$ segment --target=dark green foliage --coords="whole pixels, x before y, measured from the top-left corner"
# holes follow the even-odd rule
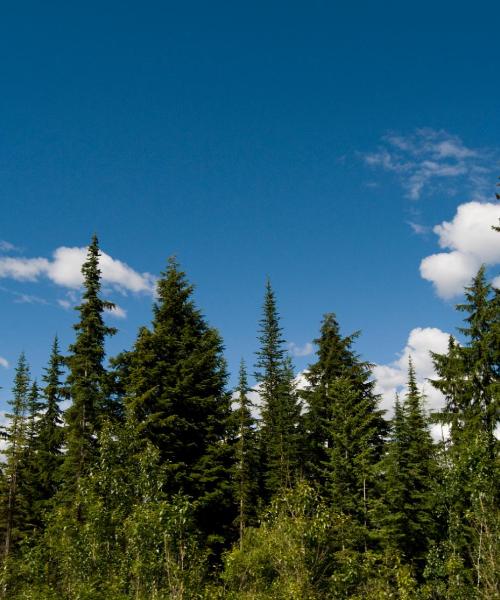
[[[259,337],[260,347],[257,353],[256,371],[255,377],[259,385],[259,391],[262,401],[261,413],[262,417],[260,430],[262,459],[264,464],[263,477],[266,497],[269,498],[280,489],[291,485],[300,472],[301,467],[300,418],[301,408],[299,399],[295,389],[293,369],[290,360],[285,351],[274,292],[269,281],[266,285],[263,314],[260,324]]]
[[[333,313],[329,313],[324,316],[321,326],[320,337],[314,341],[317,348],[317,361],[308,368],[305,374],[309,386],[302,393],[307,405],[305,420],[308,437],[307,471],[312,478],[322,484],[326,481],[328,469],[327,464],[334,444],[335,422],[338,418],[333,412],[345,410],[349,414],[349,402],[339,397],[339,390],[332,390],[336,382],[342,381],[343,389],[355,395],[357,399],[352,398],[353,403],[360,402],[366,404],[366,409],[373,414],[374,435],[370,443],[375,456],[372,461],[376,461],[376,456],[380,453],[382,445],[382,437],[385,432],[385,426],[380,413],[376,409],[377,399],[374,395],[369,363],[360,360],[357,354],[353,351],[352,345],[359,335],[359,331],[347,337],[341,337],[339,325]],[[339,403],[344,405],[335,406]]]
[[[490,443],[493,447],[493,434],[499,415],[500,346],[499,341],[500,304],[498,291],[493,292],[492,287],[486,280],[484,267],[482,267],[465,291],[465,302],[456,306],[459,311],[466,313],[465,326],[458,329],[466,338],[466,344],[459,345],[451,339],[447,355],[433,355],[439,379],[433,382],[434,386],[441,390],[447,399],[446,408],[441,419],[452,426],[452,437],[457,439],[465,428],[485,431],[490,438]]]
[[[166,271],[158,282],[152,329],[142,328],[132,351],[121,360],[126,366],[126,402],[138,425],[141,434],[159,449],[162,464],[166,467],[165,491],[169,494],[184,493],[196,500],[200,527],[208,534],[220,533],[234,518],[232,502],[232,487],[227,475],[231,465],[232,445],[226,436],[230,415],[230,396],[225,390],[227,376],[222,343],[219,333],[209,326],[191,299],[193,288],[188,282],[174,259],[170,259]]]
[[[36,379],[31,385],[28,397],[26,428],[26,441],[20,464],[19,483],[19,494],[23,501],[25,527],[28,531],[34,529],[40,525],[39,497],[38,456],[38,451],[37,447],[39,422],[42,405],[40,401],[40,394]]]
[[[40,493],[40,510],[42,511],[50,507],[51,501],[58,488],[60,481],[60,470],[63,460],[62,450],[63,442],[62,413],[59,405],[67,395],[61,379],[63,375],[63,358],[60,354],[58,340],[56,336],[51,351],[48,366],[43,377],[44,386],[43,391],[43,411],[38,424],[37,456],[38,481]]]
[[[268,281],[259,334],[256,377],[262,403],[261,420],[253,416],[245,367],[242,362],[232,411],[222,341],[192,301],[193,289],[173,259],[159,281],[152,326],[140,330],[133,348],[120,354],[105,371],[104,340],[115,331],[104,324],[103,313],[113,306],[100,298],[99,248],[95,236],[83,266],[84,288],[76,339],[66,360],[61,357],[56,339],[40,392],[23,355],[19,358],[4,437],[4,462],[0,470],[0,524],[5,532],[0,577],[0,597],[12,600],[216,600],[330,600],[480,600],[500,598],[500,535],[498,443],[493,432],[497,426],[500,383],[500,294],[488,284],[482,268],[458,308],[466,315],[462,344],[451,337],[446,355],[433,355],[438,375],[434,384],[446,396],[445,408],[434,418],[452,429],[450,438],[434,445],[411,361],[406,396],[397,401],[390,431],[379,409],[370,365],[352,350],[358,333],[343,337],[334,314],[325,314],[317,344],[317,359],[306,372],[308,387],[298,395],[291,361],[286,352],[274,294]],[[62,423],[60,402],[69,398],[72,402]]]
[[[384,516],[383,520],[386,530],[387,542],[392,550],[396,550],[406,561],[413,564],[417,573],[421,574],[431,542],[435,540],[437,519],[434,510],[436,500],[435,495],[438,473],[435,457],[435,451],[423,405],[423,398],[417,387],[414,369],[410,359],[408,375],[408,391],[402,405],[397,398],[387,456],[384,462],[385,478],[383,494]]]
[[[446,464],[444,485],[442,489],[442,501],[446,509],[445,543],[447,560],[460,565],[459,573],[452,576],[465,587],[487,585],[490,593],[497,594],[500,587],[497,576],[493,575],[500,553],[498,542],[500,515],[498,507],[499,498],[498,443],[493,432],[498,424],[500,372],[499,355],[499,309],[498,292],[494,292],[485,279],[485,269],[481,268],[465,292],[465,302],[456,307],[466,314],[465,325],[459,330],[466,337],[463,345],[450,341],[447,355],[432,355],[439,378],[431,383],[445,394],[446,406],[438,419],[451,425],[451,441],[445,448]]]
[[[308,452],[307,471],[310,478],[319,483],[321,489],[338,511],[353,517],[353,522],[359,529],[363,545],[368,544],[368,531],[372,507],[376,499],[376,476],[375,467],[381,456],[387,426],[378,407],[378,398],[374,393],[370,365],[359,358],[351,347],[358,333],[345,338],[341,336],[339,326],[333,314],[327,314],[323,319],[320,336],[315,342],[317,346],[317,360],[307,371],[308,388],[303,392],[308,408],[305,419],[308,436]]]
[[[258,455],[256,423],[251,411],[253,406],[247,394],[252,390],[248,386],[247,374],[244,361],[242,360],[240,366],[238,386],[236,389],[237,395],[236,401],[237,405],[233,413],[234,428],[236,432],[235,453],[235,460],[233,468],[234,492],[238,508],[237,522],[239,531],[240,544],[241,544],[244,530],[247,525],[255,521],[258,486]]]
[[[106,410],[106,400],[103,388],[105,373],[103,363],[105,355],[104,343],[106,336],[114,334],[116,330],[105,325],[103,317],[104,311],[113,308],[113,304],[101,298],[101,272],[99,268],[99,258],[100,254],[97,237],[94,235],[88,250],[87,258],[82,267],[84,290],[81,303],[77,308],[81,320],[73,327],[76,331],[76,340],[70,347],[70,354],[66,360],[69,371],[67,382],[72,404],[65,413],[65,419],[67,426],[66,439],[67,451],[65,457],[65,482],[69,483],[77,481],[88,469],[96,452],[96,434]]]
[[[14,544],[18,541],[25,526],[26,516],[23,512],[25,505],[25,500],[19,490],[22,486],[21,473],[23,462],[28,445],[28,417],[30,393],[30,378],[29,365],[23,352],[18,360],[12,393],[12,398],[8,401],[11,411],[6,414],[7,423],[2,432],[7,444],[4,451],[5,459],[5,486],[1,504],[2,512],[2,520],[5,524],[3,551],[4,556],[8,557]]]

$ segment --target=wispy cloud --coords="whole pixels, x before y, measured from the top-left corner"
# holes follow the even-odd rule
[[[14,298],[14,303],[25,304],[41,304],[46,305],[50,304],[47,300],[38,296],[30,294],[23,293],[7,288],[3,286],[0,286],[0,291],[4,292],[10,295]]]
[[[8,368],[9,366],[9,362],[4,358],[0,356],[0,366],[5,367],[3,368]]]
[[[5,252],[3,253],[12,252],[17,252],[21,250],[18,247],[11,243],[5,240],[0,240],[0,252]]]
[[[433,194],[438,193],[455,194],[458,187],[477,200],[485,200],[490,196],[493,174],[499,154],[486,148],[469,148],[459,136],[453,135],[443,130],[436,130],[429,128],[422,128],[407,136],[391,133],[384,136],[378,148],[373,152],[362,154],[362,158],[368,166],[393,173],[398,179],[408,198],[418,200],[425,193]]]
[[[311,355],[313,352],[313,347],[312,343],[308,342],[301,346],[293,342],[288,343],[288,348],[291,355],[295,357],[302,357]]]
[[[408,224],[416,235],[424,235],[430,232],[431,228],[428,226],[423,225],[412,221],[408,221]]]

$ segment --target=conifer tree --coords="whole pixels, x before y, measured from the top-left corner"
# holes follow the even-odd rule
[[[39,421],[39,429],[37,445],[38,457],[37,461],[38,473],[38,482],[40,489],[40,510],[48,508],[51,500],[56,492],[60,483],[60,470],[63,460],[62,450],[63,442],[62,413],[59,404],[67,396],[61,380],[63,373],[63,358],[59,350],[58,338],[55,337],[52,347],[48,365],[43,378],[44,385],[42,414]]]
[[[300,403],[295,390],[292,364],[286,353],[274,293],[268,279],[266,286],[263,313],[260,323],[259,337],[260,347],[257,353],[257,357],[255,377],[260,387],[259,391],[262,399],[262,422],[260,431],[263,462],[263,476],[265,488],[268,498],[282,488],[290,486],[300,470],[299,447],[300,423]]]
[[[232,441],[228,439],[230,413],[230,396],[225,390],[227,376],[221,337],[217,331],[208,325],[191,298],[193,289],[173,257],[157,284],[157,300],[153,310],[153,321],[151,329],[142,327],[131,353],[122,356],[121,362],[125,365],[122,371],[125,375],[126,404],[137,422],[142,435],[158,448],[167,473],[164,490],[171,495],[181,492],[197,500],[199,526],[207,533],[218,531],[234,519],[231,484],[227,475],[232,463],[231,453]]]
[[[468,344],[460,348],[464,370],[467,375],[466,379],[469,389],[470,405],[462,408],[468,415],[468,420],[478,420],[477,426],[483,429],[492,440],[499,415],[499,397],[495,394],[500,378],[500,364],[498,360],[498,349],[495,326],[499,320],[499,309],[495,296],[492,297],[492,286],[486,280],[485,266],[482,266],[473,280],[471,285],[465,288],[465,302],[456,306],[459,311],[466,313],[465,326],[458,329],[462,334],[466,336]]]
[[[500,306],[498,294],[486,280],[485,268],[481,268],[465,291],[465,301],[457,306],[459,311],[466,313],[465,324],[458,330],[466,337],[463,345],[451,341],[446,355],[433,354],[434,364],[438,377],[431,383],[445,395],[445,408],[438,416],[441,421],[451,425],[451,440],[446,446],[446,469],[442,492],[443,502],[447,508],[447,523],[446,540],[450,559],[464,566],[457,577],[462,586],[472,585],[474,578],[476,587],[481,586],[487,555],[485,548],[487,539],[493,539],[500,526],[498,484],[498,445],[494,432],[498,423],[500,394],[499,332]]]
[[[258,485],[258,475],[257,468],[258,454],[256,434],[256,422],[251,413],[252,403],[248,396],[249,389],[245,364],[242,358],[240,365],[238,385],[236,389],[238,395],[236,400],[237,406],[233,413],[233,417],[236,431],[235,460],[233,471],[235,494],[238,506],[238,522],[240,546],[242,542],[244,530],[249,522],[255,516],[256,500]]]
[[[308,433],[308,445],[307,469],[308,475],[321,484],[325,482],[325,466],[328,459],[328,452],[332,445],[332,432],[331,428],[332,410],[332,402],[328,389],[335,380],[342,379],[350,382],[362,397],[373,397],[373,384],[371,380],[370,365],[361,361],[352,349],[352,345],[358,336],[359,331],[343,338],[340,332],[338,321],[333,313],[326,313],[323,318],[320,331],[320,337],[313,341],[317,347],[317,361],[309,366],[305,374],[309,386],[301,392],[307,406],[307,411],[305,417],[305,426]]]
[[[96,450],[96,435],[106,407],[106,401],[103,387],[105,372],[103,364],[105,353],[104,343],[106,336],[114,334],[116,330],[105,325],[103,317],[104,310],[114,308],[113,304],[101,298],[101,272],[99,268],[99,260],[100,252],[97,238],[94,234],[88,250],[86,261],[82,264],[83,284],[84,289],[81,304],[76,307],[80,315],[80,320],[74,327],[77,333],[75,342],[70,346],[70,354],[66,361],[69,371],[67,382],[72,403],[64,415],[67,426],[66,439],[67,451],[65,457],[65,480],[69,483],[77,481],[86,470],[91,462]]]
[[[330,498],[337,510],[351,516],[358,525],[364,539],[369,525],[369,514],[375,499],[376,482],[374,469],[380,458],[382,452],[387,426],[378,407],[378,397],[374,392],[374,385],[369,364],[361,360],[351,347],[359,332],[342,338],[335,314],[329,313],[324,316],[319,337],[315,342],[317,346],[317,361],[307,369],[306,376],[309,384],[303,395],[307,405],[305,420],[308,434],[308,451],[307,472],[309,477],[318,482],[323,493]]]
[[[12,399],[8,401],[12,411],[6,415],[8,423],[2,432],[7,441],[7,446],[4,452],[5,460],[6,496],[2,502],[5,522],[4,557],[9,556],[13,543],[18,537],[19,529],[23,527],[23,515],[19,514],[22,500],[19,496],[20,474],[23,456],[27,446],[27,421],[30,385],[30,376],[29,367],[24,353],[22,353],[18,360],[12,393]]]
[[[436,521],[433,507],[435,503],[434,490],[434,483],[437,474],[434,447],[423,405],[423,398],[417,386],[414,368],[410,358],[408,372],[408,390],[402,406],[397,398],[392,426],[392,433],[388,448],[388,454],[385,463],[385,480],[383,501],[385,510],[384,520],[390,546],[401,554],[405,560],[414,564],[420,575],[430,543],[435,537],[435,527]]]
[[[24,527],[32,529],[37,527],[40,523],[40,517],[38,508],[39,492],[38,466],[37,462],[38,458],[38,450],[37,446],[39,431],[39,421],[42,405],[40,401],[40,392],[36,380],[34,380],[31,385],[28,396],[26,426],[26,441],[20,464],[19,472],[20,474],[18,487],[20,496],[23,500],[23,513]]]

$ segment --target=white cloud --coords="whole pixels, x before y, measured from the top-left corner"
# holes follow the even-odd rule
[[[460,183],[460,187],[480,199],[484,199],[490,185],[491,174],[495,161],[491,151],[483,149],[474,149],[467,147],[461,139],[443,130],[425,128],[416,130],[413,134],[406,136],[390,134],[383,137],[380,147],[374,152],[364,154],[363,159],[368,166],[380,168],[396,175],[409,198],[417,201],[425,191],[433,192],[454,193],[453,182]]]
[[[0,277],[5,278],[11,278],[20,281],[36,281],[42,273],[47,273],[49,269],[50,264],[48,260],[44,258],[36,258],[30,259],[5,257],[0,259]]]
[[[500,263],[500,234],[492,229],[492,225],[496,223],[500,217],[500,203],[490,203],[469,202],[459,206],[452,222],[443,222],[432,230],[438,235],[440,247],[451,251],[434,254],[423,259],[420,265],[420,273],[423,278],[433,283],[439,296],[446,298],[450,298],[462,292],[465,285],[469,283],[482,263],[493,265]]]
[[[288,348],[293,357],[302,357],[311,355],[313,352],[313,347],[312,343],[308,342],[302,346],[298,345],[293,342],[288,343]]]
[[[19,250],[15,245],[5,240],[0,240],[0,252],[15,252]]]
[[[444,399],[441,393],[432,386],[427,380],[436,376],[430,352],[446,353],[448,345],[449,334],[437,328],[426,327],[428,328],[415,328],[410,333],[406,345],[399,354],[399,358],[390,364],[375,365],[373,371],[376,382],[376,392],[382,395],[381,408],[392,414],[396,393],[404,394],[406,390],[409,357],[411,356],[415,370],[418,384],[420,388],[426,396],[428,409],[436,410],[442,408]]]
[[[54,283],[63,287],[73,289],[78,289],[82,283],[81,267],[86,257],[87,248],[69,247],[59,247],[53,253],[51,260],[44,258],[20,258],[4,257],[0,258],[0,277],[11,278],[20,281],[37,281],[44,276]],[[113,258],[101,251],[100,264],[103,284],[108,286],[121,293],[132,292],[137,293],[141,292],[154,293],[155,277],[148,273],[139,273],[121,261]]]
[[[423,278],[433,283],[438,295],[443,298],[447,299],[459,294],[470,281],[480,266],[480,261],[471,256],[456,251],[448,253],[440,253],[429,256],[422,260],[420,266],[420,273]]]
[[[9,366],[9,362],[4,358],[0,356],[0,366],[5,367],[3,368],[8,368]]]
[[[126,318],[127,314],[126,310],[119,306],[119,305],[115,304],[113,308],[111,309],[106,310],[107,314],[115,318],[123,319]]]
[[[430,228],[421,224],[410,221],[408,221],[408,225],[412,228],[413,232],[418,235],[423,235],[427,234],[430,230]]]
[[[66,310],[70,309],[72,305],[70,301],[65,299],[58,299],[57,301],[60,306]]]

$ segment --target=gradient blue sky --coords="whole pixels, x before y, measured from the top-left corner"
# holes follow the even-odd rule
[[[57,331],[65,350],[71,341],[75,312],[60,305],[75,303],[75,292],[41,267],[28,278],[19,270],[35,257],[50,260],[57,247],[84,247],[96,231],[105,252],[140,273],[158,274],[173,253],[196,285],[196,301],[223,336],[230,370],[234,374],[241,355],[252,364],[265,279],[269,275],[275,288],[287,340],[306,353],[324,312],[336,311],[344,332],[362,329],[358,349],[366,359],[390,365],[407,344],[409,332],[420,327],[451,331],[459,324],[452,281],[441,295],[418,271],[422,259],[437,253],[462,252],[460,265],[487,260],[494,275],[500,247],[466,246],[469,221],[480,213],[488,217],[499,208],[494,202],[495,180],[500,171],[500,95],[498,27],[500,12],[498,3],[421,2],[417,3],[329,2],[3,2],[0,11],[0,250],[0,308],[2,316],[0,355],[11,367],[0,367],[1,400],[6,398],[18,352],[25,350],[37,376],[46,360],[52,337]],[[112,321],[121,331],[108,345],[110,355],[132,344],[138,326],[150,321],[151,294],[119,291],[110,285],[110,296],[127,314]],[[466,206],[444,249],[432,227],[455,219],[460,206]],[[295,356],[296,369],[303,369],[313,356]],[[429,267],[438,279],[449,267],[433,264]]]

